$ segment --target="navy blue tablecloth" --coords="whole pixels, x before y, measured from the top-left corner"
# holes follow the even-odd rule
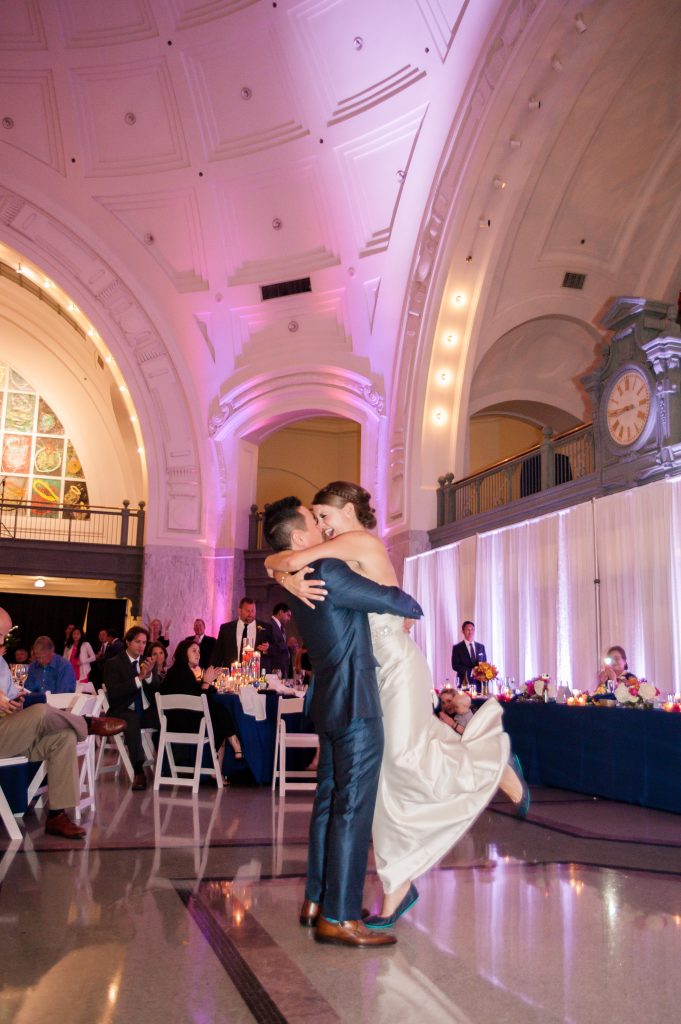
[[[230,744],[225,742],[222,767],[224,776],[237,780],[250,772],[258,785],[271,783],[273,768],[276,724],[279,695],[273,692],[265,694],[266,706],[266,719],[258,722],[254,716],[245,714],[239,697],[235,694],[216,694],[216,698],[228,708],[234,720],[244,756],[243,760],[237,760]],[[286,716],[287,731],[313,731],[311,723],[301,714]],[[302,765],[296,764],[292,767],[304,767],[313,758],[313,751],[294,752],[295,758],[302,758]]]
[[[642,710],[622,708],[574,707],[565,705],[515,701],[502,706],[504,726],[510,735],[513,751],[519,756],[528,781],[664,810],[681,814],[681,716],[657,710]]]
[[[0,784],[14,814],[22,814],[26,812],[28,805],[28,787],[41,762],[31,762],[26,764],[22,764],[0,768]],[[0,834],[2,831],[2,826],[0,826]]]

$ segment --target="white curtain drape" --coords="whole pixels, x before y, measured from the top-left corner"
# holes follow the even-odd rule
[[[451,678],[451,646],[461,639],[461,622],[468,617],[476,622],[476,638],[485,643],[488,655],[503,676],[522,681],[543,672],[570,685],[593,689],[599,657],[614,643],[626,648],[630,670],[655,682],[663,693],[681,691],[681,477],[620,493],[476,537],[408,559],[405,564],[404,588],[418,598],[426,613],[414,634],[431,664],[438,687]],[[597,567],[600,580],[601,652],[597,648]]]

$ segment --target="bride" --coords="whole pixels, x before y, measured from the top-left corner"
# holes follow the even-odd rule
[[[405,620],[394,615],[369,613],[369,617],[384,721],[385,745],[373,825],[373,843],[375,859],[384,894],[380,916],[367,919],[365,925],[381,928],[391,926],[419,897],[412,881],[433,866],[471,826],[500,786],[525,815],[529,798],[523,781],[508,764],[510,745],[501,723],[501,708],[495,700],[486,701],[460,736],[433,714],[431,672],[423,655],[409,635]],[[311,505],[326,537],[326,543],[299,552],[286,551],[268,556],[264,565],[272,573],[297,573],[318,558],[331,557],[345,561],[353,570],[382,585],[396,586],[397,578],[383,543],[369,532],[377,523],[368,492],[356,484],[334,481],[316,494]],[[285,588],[304,600],[316,597],[301,578],[290,575],[283,577]]]

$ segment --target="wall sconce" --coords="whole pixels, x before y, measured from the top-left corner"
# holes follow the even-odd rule
[[[436,409],[433,414],[433,420],[436,425],[440,426],[447,422],[447,415],[445,411],[441,409]]]
[[[447,385],[451,380],[452,375],[450,371],[445,368],[437,373],[437,380],[439,385],[443,386]]]
[[[455,332],[450,332],[445,335],[445,343],[449,346],[453,346],[458,342],[459,338],[458,334]]]
[[[465,305],[466,299],[466,295],[462,292],[456,292],[453,296],[452,301],[454,305],[460,307]]]

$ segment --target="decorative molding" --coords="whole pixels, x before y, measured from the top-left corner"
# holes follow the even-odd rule
[[[311,362],[291,368],[282,368],[278,373],[267,376],[251,376],[228,385],[209,414],[208,429],[210,436],[217,442],[225,437],[228,422],[243,420],[253,408],[267,407],[270,419],[294,394],[297,405],[311,414],[312,409],[329,409],[340,404],[354,406],[373,419],[381,418],[384,414],[385,400],[378,381],[356,371],[340,367],[329,368]]]
[[[179,169],[189,166],[186,142],[168,67],[164,57],[101,67],[81,67],[70,70],[85,155],[86,177],[131,175]],[[135,114],[135,123],[128,127],[126,136],[121,130],[121,110],[127,107]],[[111,104],[111,94],[118,96],[119,102]],[[153,124],[153,135],[149,130]]]
[[[68,289],[68,274],[85,294],[93,309],[116,328],[140,371],[135,380],[135,388],[147,387],[146,404],[150,411],[147,429],[155,431],[155,445],[166,455],[148,461],[152,473],[164,474],[168,498],[163,511],[156,507],[155,514],[162,532],[197,533],[201,525],[201,493],[199,461],[190,412],[180,379],[162,337],[130,289],[92,248],[65,225],[46,211],[7,189],[0,189],[0,223],[10,230],[19,248],[23,242],[38,260],[41,254],[53,265],[62,268],[63,282]],[[173,491],[177,484],[172,474],[179,471],[192,477],[191,491]],[[153,493],[163,494],[163,484],[157,483]]]
[[[252,261],[244,261],[228,279],[228,285],[233,286],[251,284],[268,284],[286,280],[309,276],[314,272],[340,264],[340,257],[321,246],[317,248],[279,259]]]
[[[6,91],[3,100],[5,107],[3,113],[10,112],[15,122],[12,131],[3,131],[1,141],[22,151],[46,164],[65,176],[65,162],[57,99],[52,70],[41,70],[1,69],[0,74],[0,84]]]
[[[433,270],[440,257],[445,224],[456,199],[460,179],[474,146],[490,101],[512,50],[524,34],[540,0],[516,0],[507,11],[502,25],[495,34],[475,80],[471,84],[457,129],[448,140],[448,151],[432,189],[415,250],[402,320],[402,338],[396,350],[400,353],[394,376],[394,393],[404,396],[404,400],[394,404],[390,435],[388,476],[389,526],[395,528],[405,521],[405,466],[407,458],[406,446],[412,429],[412,411],[418,405],[413,396],[419,377],[417,368],[431,339],[424,336],[423,317],[433,280]]]
[[[237,354],[236,365],[258,365],[260,351],[263,358],[271,361],[273,348],[285,346],[287,358],[306,362],[314,359],[323,350],[327,357],[352,350],[350,317],[345,288],[321,293],[306,293],[230,310],[234,348]],[[294,316],[299,328],[292,333],[289,326]]]
[[[446,61],[448,54],[461,22],[469,5],[470,0],[416,0],[419,9],[431,35],[434,44],[442,62]]]
[[[206,0],[192,3],[191,0],[168,0],[169,5],[174,14],[176,27],[179,30],[196,27],[239,12],[262,1],[260,0]]]
[[[370,328],[370,332],[373,332],[373,328],[381,283],[381,278],[377,277],[364,281],[364,288],[367,305],[367,310]]]
[[[61,0],[54,6],[59,19],[64,46],[70,48],[96,47],[130,43],[157,37],[159,33],[149,0],[115,0],[115,3],[100,5],[79,3],[74,0]]]
[[[332,126],[362,113],[400,93],[426,76],[426,71],[408,64],[391,74],[381,81],[373,84],[355,95],[338,101],[337,106],[327,124]]]
[[[46,50],[47,46],[45,30],[38,0],[11,0],[3,5],[2,16],[2,31],[0,35],[0,51],[9,51]]]
[[[160,266],[180,293],[208,290],[208,275],[198,203],[193,189],[114,196],[92,196],[123,224]]]

